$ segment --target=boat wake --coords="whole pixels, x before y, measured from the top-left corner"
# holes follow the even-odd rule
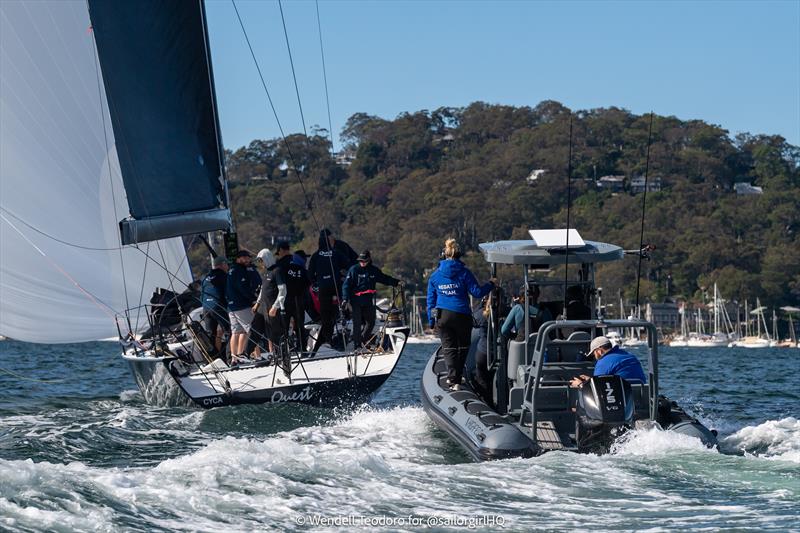
[[[726,452],[743,454],[747,456],[755,456],[778,460],[787,461],[800,464],[800,420],[793,417],[789,417],[779,420],[769,420],[756,426],[748,426],[723,439],[720,443],[721,449]]]
[[[265,410],[248,408],[186,412],[173,427],[157,429],[155,419],[146,424],[136,420],[140,411],[129,404],[116,411],[108,425],[114,429],[98,438],[119,439],[119,430],[137,432],[138,439],[159,438],[194,435],[186,454],[168,457],[144,467],[123,467],[77,461],[0,460],[0,526],[15,529],[117,530],[123,528],[211,530],[223,522],[234,532],[273,526],[292,530],[299,515],[377,515],[396,516],[503,515],[506,527],[570,528],[592,521],[597,525],[632,524],[659,526],[659,521],[641,510],[654,509],[675,528],[728,523],[746,527],[755,507],[766,506],[765,498],[778,518],[772,524],[783,523],[784,512],[800,499],[800,490],[787,480],[786,471],[797,465],[753,459],[757,456],[796,462],[800,441],[800,420],[788,418],[743,428],[722,440],[726,449],[740,451],[740,456],[720,455],[691,437],[654,429],[632,431],[606,456],[554,452],[537,458],[475,464],[429,421],[421,407],[362,408],[316,424],[260,435],[266,426],[244,422],[257,413],[267,419]],[[721,486],[730,491],[748,491],[748,500],[733,506],[715,500],[714,492]],[[682,496],[674,487],[690,485],[696,496]],[[232,426],[245,432],[221,438],[216,431],[229,433]],[[43,421],[27,419],[34,427]]]

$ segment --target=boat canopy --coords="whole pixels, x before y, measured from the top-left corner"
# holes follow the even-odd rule
[[[481,243],[479,247],[483,254],[486,261],[490,263],[525,265],[548,267],[567,263],[567,249],[570,263],[594,263],[615,261],[623,258],[624,253],[621,247],[606,243],[591,241],[584,241],[575,230],[569,230],[569,241],[566,230],[530,230],[531,240],[509,240]]]

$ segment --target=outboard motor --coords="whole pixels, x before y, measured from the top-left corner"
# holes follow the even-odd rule
[[[579,451],[602,453],[607,452],[614,440],[625,431],[633,426],[634,408],[634,401],[630,384],[619,376],[600,376],[592,378],[580,389],[576,409],[576,440]]]

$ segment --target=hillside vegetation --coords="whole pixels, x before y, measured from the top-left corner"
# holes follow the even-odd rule
[[[326,130],[319,130],[311,136],[291,135],[288,148],[281,140],[256,140],[227,156],[232,204],[241,244],[256,251],[280,236],[289,237],[295,247],[315,251],[319,227],[329,227],[357,250],[370,249],[378,266],[420,284],[435,264],[444,239],[454,235],[469,252],[465,259],[482,279],[489,273],[476,251],[479,242],[525,237],[529,228],[566,228],[570,118],[573,131],[570,227],[576,228],[585,239],[612,242],[627,249],[638,248],[643,195],[630,192],[630,181],[645,174],[650,115],[638,116],[618,107],[573,112],[555,101],[545,101],[534,107],[513,107],[477,102],[465,107],[402,114],[393,121],[358,113],[350,118],[342,131],[346,146],[339,156],[349,156],[350,165],[339,164],[332,158]],[[701,121],[655,116],[653,126],[648,175],[651,182],[660,179],[661,191],[647,193],[644,241],[656,246],[652,260],[643,265],[643,300],[696,299],[716,281],[726,298],[758,298],[768,305],[800,304],[800,150],[779,136],[741,134],[732,139],[725,129]],[[630,258],[601,269],[599,282],[610,296],[621,290],[630,299],[635,291],[636,259]],[[596,179],[609,175],[625,176],[626,190],[616,193],[597,187]],[[732,186],[740,181],[764,188],[761,195],[737,195]],[[526,180],[535,169],[546,170],[534,180]]]

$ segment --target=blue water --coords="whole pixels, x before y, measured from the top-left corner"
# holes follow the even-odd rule
[[[720,451],[706,449],[694,439],[653,430],[633,432],[607,456],[550,453],[539,458],[474,464],[445,434],[435,428],[419,405],[418,379],[432,347],[410,345],[394,373],[371,404],[354,410],[331,411],[294,405],[233,407],[206,411],[190,408],[156,408],[144,404],[113,343],[44,346],[0,341],[0,510],[0,529],[14,531],[230,531],[323,529],[399,530],[444,529],[511,530],[800,530],[800,397],[795,376],[800,367],[800,349],[661,349],[661,390],[720,433]]]

